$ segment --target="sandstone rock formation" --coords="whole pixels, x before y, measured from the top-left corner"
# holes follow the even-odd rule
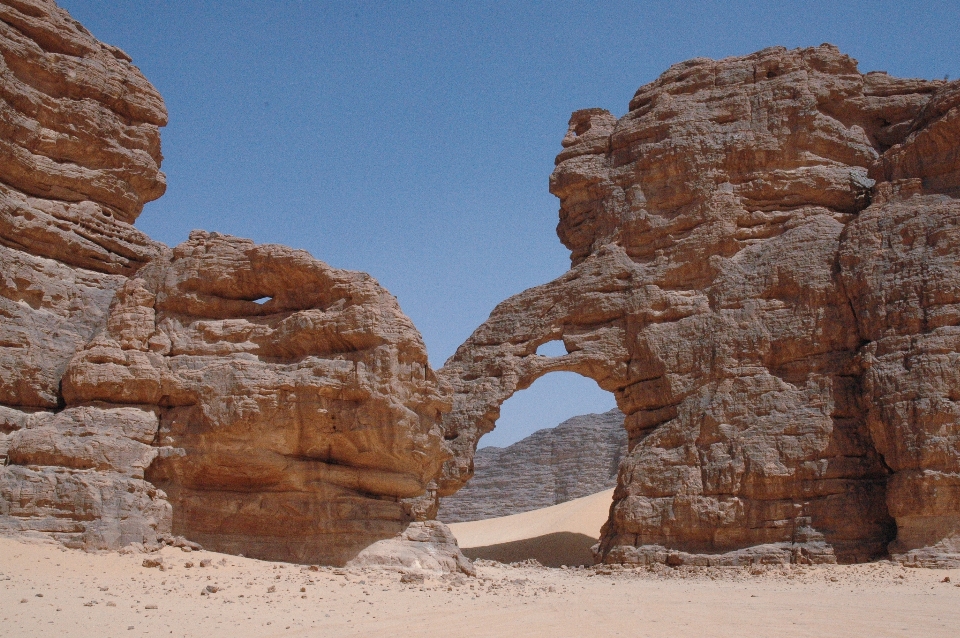
[[[572,269],[561,278],[506,300],[435,376],[418,333],[390,295],[366,274],[336,270],[298,251],[198,231],[174,250],[152,241],[132,226],[145,203],[163,194],[159,129],[167,121],[162,99],[122,51],[99,42],[50,0],[0,0],[0,533],[47,534],[70,545],[95,549],[154,543],[177,533],[216,548],[268,558],[470,571],[447,530],[434,520],[438,499],[456,492],[473,473],[476,443],[495,424],[502,401],[552,370],[574,370],[615,394],[630,444],[598,553],[604,561],[733,564],[745,561],[859,561],[886,554],[915,565],[960,565],[960,85],[858,72],[856,62],[829,46],[789,51],[778,47],[740,58],[685,61],[638,91],[622,119],[597,108],[574,113],[550,185],[561,202],[558,235],[572,253]],[[539,357],[539,345],[560,339],[567,355]]]
[[[366,274],[334,269],[303,252],[199,231],[173,250],[147,238],[131,226],[145,203],[164,193],[158,128],[167,122],[162,99],[122,52],[99,42],[52,2],[41,0],[0,1],[1,117],[0,156],[0,373],[0,531],[48,534],[71,546],[108,550],[132,543],[150,545],[177,533],[212,548],[264,558],[335,564],[392,564],[410,568],[471,571],[448,530],[437,522],[415,522],[418,502],[450,454],[442,441],[441,414],[450,409],[449,391],[441,391],[418,332],[391,295]]]
[[[957,409],[959,378],[960,176],[960,83],[897,79],[882,73],[860,74],[854,60],[827,45],[790,51],[776,47],[737,59],[684,61],[638,91],[622,119],[598,108],[574,113],[549,185],[560,200],[559,237],[573,254],[568,274],[502,302],[439,372],[454,388],[454,410],[445,417],[446,438],[455,451],[438,482],[438,496],[453,494],[472,476],[475,442],[493,428],[502,401],[552,370],[576,371],[614,393],[628,432],[630,452],[621,464],[614,504],[597,553],[604,562],[734,564],[746,561],[861,561],[890,553],[907,562],[928,565],[960,565],[960,420]],[[567,355],[547,358],[535,354],[540,344],[562,338]]]
[[[12,465],[0,468],[0,528],[22,532],[48,532],[68,542],[98,548],[152,539],[169,524],[169,506],[154,487],[143,480],[144,469],[152,459],[156,414],[130,409],[96,411],[83,407],[65,411],[59,383],[74,353],[103,328],[114,292],[145,263],[160,254],[163,248],[132,227],[144,204],[164,193],[159,132],[167,117],[162,99],[122,51],[99,42],[51,1],[19,0],[0,3],[0,282],[0,459]]]
[[[66,404],[137,406],[158,415],[153,461],[145,477],[167,494],[173,507],[173,531],[210,548],[260,557],[308,562],[342,563],[372,543],[402,533],[413,517],[401,499],[421,495],[445,458],[439,417],[450,405],[439,390],[419,334],[391,296],[366,274],[333,269],[300,251],[195,230],[188,241],[144,267],[117,292],[105,330],[75,356],[62,381]]]
[[[504,448],[492,447],[479,448],[474,457],[474,476],[466,486],[454,494],[442,499],[437,518],[447,523],[473,521],[509,515],[547,507],[600,492],[615,487],[620,460],[626,453],[627,440],[623,414],[614,409],[605,413],[580,415],[567,420],[553,428],[540,430],[518,442]]]

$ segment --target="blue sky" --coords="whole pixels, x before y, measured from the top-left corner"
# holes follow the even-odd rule
[[[60,0],[60,4],[99,38],[125,49],[165,98],[171,121],[162,134],[168,194],[147,206],[137,225],[155,238],[173,246],[198,227],[301,248],[336,267],[368,271],[393,293],[424,335],[433,365],[439,368],[501,299],[561,275],[569,266],[569,254],[556,237],[557,203],[546,187],[571,111],[599,105],[621,116],[635,90],[674,63],[698,56],[717,58],[749,53],[774,44],[795,47],[831,42],[860,61],[860,70],[887,70],[893,75],[931,78],[960,77],[960,2],[564,2],[383,2]],[[575,414],[612,408],[612,397],[576,375],[549,375],[505,404],[500,426],[482,443],[503,445]]]

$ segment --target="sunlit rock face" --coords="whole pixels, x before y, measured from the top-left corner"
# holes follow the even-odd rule
[[[170,526],[170,507],[159,491],[142,478],[152,458],[157,414],[138,409],[96,411],[87,408],[65,409],[59,382],[73,355],[104,327],[114,292],[144,264],[161,253],[162,247],[131,226],[145,203],[164,193],[159,131],[168,118],[162,98],[121,50],[99,42],[52,2],[41,0],[0,1],[0,461],[0,530],[53,535],[71,545],[100,548],[150,540]]]
[[[167,117],[162,99],[122,51],[97,41],[64,11],[44,0],[0,0],[0,415],[0,532],[51,536],[70,546],[111,550],[133,543],[150,546],[180,534],[211,548],[265,558],[334,564],[387,565],[438,571],[472,571],[443,524],[417,521],[424,495],[450,454],[442,438],[441,416],[450,409],[450,390],[442,390],[429,366],[423,340],[394,298],[367,274],[334,269],[300,251],[199,231],[175,249],[154,242],[132,227],[144,204],[164,193],[159,132]]]
[[[160,416],[155,441],[160,456],[147,468],[146,479],[166,493],[172,506],[172,531],[212,548],[268,558],[343,564],[371,543],[400,534],[414,518],[402,499],[422,495],[445,458],[439,416],[449,409],[449,400],[440,393],[420,335],[392,296],[367,274],[334,269],[298,250],[197,231],[187,241],[145,267],[117,292],[105,330],[74,358],[62,382],[67,404],[146,405]]]
[[[549,186],[560,201],[559,237],[571,251],[572,269],[561,277],[501,303],[439,372],[455,389],[453,411],[445,417],[446,436],[455,452],[438,484],[441,497],[455,492],[471,476],[476,440],[494,427],[502,402],[552,370],[579,372],[614,394],[625,419],[630,451],[621,465],[613,507],[597,550],[601,561],[637,563],[735,564],[752,561],[863,561],[891,552],[906,563],[960,565],[960,420],[957,413],[960,250],[960,188],[958,83],[896,79],[882,73],[860,74],[854,60],[825,45],[791,51],[775,47],[741,58],[684,61],[638,91],[623,118],[597,108],[574,113]],[[553,358],[535,354],[540,344],[562,338],[568,354]]]

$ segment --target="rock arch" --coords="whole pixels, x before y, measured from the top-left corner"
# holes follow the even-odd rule
[[[454,452],[438,482],[438,495],[449,495],[469,479],[476,442],[494,425],[502,401],[551,370],[576,371],[614,393],[631,440],[599,551],[605,562],[714,564],[862,561],[886,554],[888,543],[901,560],[923,564],[956,564],[960,518],[960,422],[933,414],[951,408],[958,300],[937,280],[954,281],[960,238],[953,223],[921,247],[902,237],[924,235],[918,218],[960,214],[956,160],[945,140],[956,139],[956,84],[896,79],[883,74],[859,74],[855,61],[827,45],[791,51],[777,47],[740,58],[684,61],[638,91],[620,120],[598,108],[573,113],[550,189],[561,200],[558,235],[571,252],[572,268],[563,277],[516,295],[499,305],[438,373],[454,389],[453,411],[444,416],[445,437]],[[927,294],[938,309],[933,345],[906,346],[925,327],[897,319],[905,303],[893,273],[907,267],[918,300]],[[908,374],[900,376],[910,390],[897,391],[896,357],[878,345],[883,339],[898,354],[915,349],[932,381],[924,387]],[[569,354],[549,359],[535,355],[539,344],[562,338]],[[925,456],[914,447],[925,441],[939,451]],[[915,162],[921,144],[930,164]],[[933,278],[922,264],[941,264]]]

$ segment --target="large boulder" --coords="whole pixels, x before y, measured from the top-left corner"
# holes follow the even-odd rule
[[[451,407],[429,366],[423,340],[392,296],[367,274],[334,269],[301,251],[195,230],[188,241],[145,266],[117,292],[105,330],[76,355],[62,381],[67,405],[136,406],[159,415],[152,442],[159,455],[146,470],[146,479],[166,493],[172,506],[172,531],[213,549],[272,559],[343,564],[372,543],[402,534],[415,517],[405,499],[422,496],[447,457],[439,419]]]

